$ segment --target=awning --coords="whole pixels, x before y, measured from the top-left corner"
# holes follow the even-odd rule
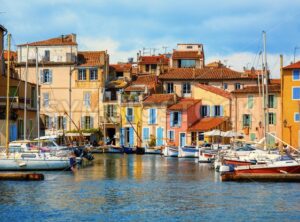
[[[226,117],[205,117],[207,118],[203,118],[195,123],[190,127],[189,126],[188,131],[201,131],[203,132],[208,131],[214,129],[219,126],[226,121],[227,121],[228,118]]]

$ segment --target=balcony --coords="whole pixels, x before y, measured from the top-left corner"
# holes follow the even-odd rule
[[[13,109],[24,109],[25,99],[24,97],[9,97],[10,102],[12,110]],[[27,107],[27,109],[31,109],[36,110],[36,107],[32,107],[31,104],[32,100],[29,98],[30,99],[26,99]],[[8,97],[2,96],[0,96],[0,106],[6,106],[6,98]]]

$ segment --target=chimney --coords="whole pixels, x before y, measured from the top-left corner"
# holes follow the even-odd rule
[[[72,33],[71,36],[72,42],[76,43],[76,34]]]

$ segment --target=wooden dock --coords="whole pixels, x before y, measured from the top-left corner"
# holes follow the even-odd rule
[[[0,180],[6,180],[23,181],[39,181],[44,180],[44,175],[39,173],[0,173]]]
[[[300,182],[300,174],[284,174],[280,173],[276,174],[238,174],[230,173],[226,173],[222,175],[221,176],[221,180],[225,182],[228,181],[247,182]]]

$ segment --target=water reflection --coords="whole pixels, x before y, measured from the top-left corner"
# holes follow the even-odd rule
[[[208,164],[200,164],[193,159],[166,158],[154,155],[100,154],[96,156],[94,165],[80,170],[74,175],[70,172],[45,172],[47,181],[39,182],[0,182],[0,217],[5,218],[9,221],[32,221],[32,216],[37,221],[142,221],[192,221],[221,219],[231,221],[244,221],[250,218],[254,220],[298,220],[300,215],[299,192],[300,184],[248,183],[221,183],[218,177]]]

